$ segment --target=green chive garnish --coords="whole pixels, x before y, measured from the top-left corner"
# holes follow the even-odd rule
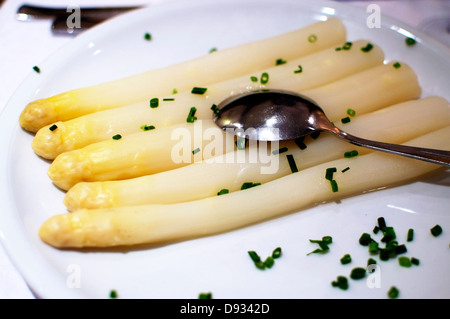
[[[272,257],[275,258],[275,259],[280,257],[282,253],[282,251],[280,247],[277,247],[272,253]]]
[[[317,41],[317,36],[314,34],[312,34],[308,36],[308,42],[313,43]]]
[[[221,189],[217,194],[218,196],[226,194],[230,193],[229,192],[229,190],[227,189]]]
[[[264,85],[268,83],[269,79],[269,77],[268,73],[264,72],[265,73],[262,73],[260,81],[262,85],[263,84]]]
[[[175,87],[172,91],[172,94],[177,94],[178,92],[176,88]]]
[[[403,257],[398,257],[398,261],[400,266],[409,268],[410,266],[411,268],[412,264],[410,258],[402,256]]]
[[[368,52],[372,50],[373,49],[373,45],[370,43],[369,42],[366,46],[361,48],[361,51],[366,52]]]
[[[252,82],[258,82],[258,78],[255,76],[251,76],[250,78]]]
[[[115,290],[111,290],[109,296],[111,299],[116,299],[118,296],[117,291]]]
[[[405,40],[406,45],[411,46],[416,44],[416,40],[410,37],[407,37]]]
[[[151,34],[147,32],[147,33],[144,34],[144,39],[148,41],[150,41],[152,38]]]
[[[221,111],[220,110],[216,104],[213,104],[210,109],[212,110],[215,115],[219,115],[217,114]]]
[[[287,154],[286,156],[292,173],[294,173],[298,172],[298,169],[294,158],[292,154]]]
[[[328,245],[332,243],[332,237],[330,236],[323,236],[321,240],[308,240],[312,243],[318,244],[320,248],[318,248],[307,254],[308,255],[315,253],[325,253],[330,250],[329,249]]]
[[[235,143],[238,150],[245,150],[247,141],[248,140],[244,137],[237,137],[237,139]]]
[[[397,69],[401,67],[401,64],[399,62],[395,62],[393,65],[393,67]]]
[[[442,232],[442,229],[440,225],[435,225],[434,227],[430,229],[431,234],[435,237],[439,236]]]
[[[209,293],[200,293],[198,297],[198,299],[212,299],[212,293],[208,292]]]
[[[244,182],[241,187],[241,190],[243,190],[257,186],[261,185],[261,183],[245,182]]]
[[[339,188],[338,187],[337,181],[335,180],[331,180],[330,182],[332,190],[332,192],[338,192]]]
[[[333,287],[337,287],[343,290],[347,290],[349,286],[348,283],[348,279],[346,277],[342,276],[338,276],[336,280],[331,283]]]
[[[359,240],[359,244],[363,246],[368,246],[373,240],[370,235],[371,234],[365,233],[364,233],[360,236]]]
[[[37,66],[33,66],[33,70],[37,73],[40,73],[40,68]]]
[[[419,259],[418,259],[414,257],[411,258],[411,263],[414,265],[418,266],[420,263]]]
[[[173,101],[176,99],[172,98],[163,98],[163,101]]]
[[[157,98],[152,98],[150,101],[150,107],[153,108],[157,108],[159,105],[159,99]]]
[[[155,129],[155,126],[151,125],[143,125],[139,128],[143,130],[143,131],[147,131]]]
[[[121,139],[123,137],[119,134],[117,134],[113,136],[112,139],[117,140]]]
[[[408,229],[407,238],[407,242],[411,242],[413,240],[414,236],[414,229],[410,229],[412,228]]]
[[[366,274],[366,269],[365,269],[361,267],[357,267],[351,270],[350,277],[355,280],[364,278]]]
[[[345,254],[340,260],[341,264],[346,264],[350,263],[352,259],[351,258],[350,254]]]
[[[54,124],[48,128],[50,129],[48,130],[52,131],[56,130],[58,128],[56,124]]]
[[[274,266],[274,262],[275,262],[273,257],[272,256],[268,256],[264,262],[263,263],[264,267],[268,268],[272,268],[273,264]]]
[[[341,171],[343,173],[349,170],[350,168],[351,167],[347,167]]]
[[[285,64],[288,62],[285,60],[280,58],[276,60],[275,65],[278,65],[276,66],[280,65]]]
[[[345,152],[344,155],[345,158],[350,158],[358,156],[358,154],[359,154],[357,150],[353,150],[351,151]]]
[[[286,147],[282,147],[282,148],[272,151],[272,154],[276,155],[277,154],[283,153],[288,151],[288,148]]]
[[[350,117],[345,117],[341,119],[341,122],[344,124],[349,123],[351,121]]]
[[[353,109],[349,108],[348,110],[347,108],[347,113],[348,115],[353,117],[354,115],[355,117],[356,111]]]
[[[212,53],[217,51],[217,48],[211,48],[209,51],[209,53]]]
[[[325,178],[328,180],[333,180],[333,174],[337,171],[336,167],[331,167],[333,168],[327,168],[326,171]]]
[[[398,298],[399,294],[399,290],[394,286],[393,286],[389,289],[388,293],[387,293],[389,298],[394,299]]]
[[[345,50],[350,50],[352,46],[352,42],[347,42],[343,45],[342,49]]]
[[[192,123],[196,121],[197,119],[197,117],[195,117],[195,114],[197,110],[196,107],[191,107],[191,108],[188,115],[186,120],[188,123]]]
[[[296,138],[294,141],[296,144],[301,150],[306,149],[307,146],[306,145],[304,142],[304,137],[298,137],[300,138]]]
[[[294,70],[294,73],[297,74],[302,72],[303,70],[302,66],[300,65],[298,65],[298,69]]]
[[[199,151],[200,153],[200,148],[197,148],[193,150],[192,153],[194,155],[198,153]]]
[[[191,93],[193,94],[197,94],[201,95],[205,93],[207,90],[207,88],[198,87],[194,87],[193,89],[192,87]]]

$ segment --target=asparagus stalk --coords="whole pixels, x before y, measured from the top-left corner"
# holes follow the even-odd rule
[[[187,165],[191,157],[180,162],[174,161],[174,151],[176,154],[178,145],[183,144],[181,148],[182,153],[186,154],[198,148],[202,151],[209,142],[204,140],[205,131],[214,132],[214,125],[211,120],[200,120],[204,129],[194,135],[195,125],[185,124],[181,126],[177,125],[156,130],[124,136],[120,141],[109,140],[91,144],[83,148],[63,153],[58,156],[49,167],[48,174],[54,184],[66,191],[78,182],[87,181],[116,180],[136,177],[155,173]],[[308,96],[318,102],[332,121],[337,121],[344,117],[348,108],[354,108],[360,115],[397,103],[419,97],[420,91],[416,75],[407,65],[403,65],[401,69],[396,69],[387,64],[364,71],[316,89],[311,90]],[[222,140],[229,137],[216,127],[216,140]],[[177,142],[180,138],[172,134],[185,132],[189,142],[185,142],[181,136],[181,141]],[[213,156],[212,152],[201,152],[200,160],[205,159],[205,155]],[[216,147],[214,155],[220,155],[224,148]],[[190,142],[192,137],[201,141],[196,145]],[[221,145],[225,147],[230,144],[225,140]],[[358,86],[357,90],[348,89]],[[337,92],[336,87],[342,89]]]
[[[232,94],[263,88],[281,88],[295,90],[306,90],[333,82],[345,77],[382,64],[384,59],[383,51],[375,44],[370,52],[364,52],[360,49],[366,46],[368,42],[363,40],[352,42],[351,49],[336,51],[334,47],[299,58],[278,66],[273,67],[254,73],[210,85],[205,93],[201,95],[193,94],[189,91],[174,95],[156,96],[160,105],[156,108],[150,108],[148,100],[133,104],[90,114],[66,121],[61,121],[45,126],[38,131],[32,143],[32,147],[37,154],[47,159],[53,159],[58,155],[64,152],[81,148],[89,144],[109,139],[114,132],[120,132],[122,136],[140,132],[143,125],[153,125],[156,129],[184,122],[190,107],[195,106],[197,110],[196,116],[200,119],[212,118],[210,108],[212,104],[217,104]],[[263,72],[269,74],[269,81],[265,84],[261,84],[260,77]],[[258,78],[257,83],[251,80],[252,75]],[[58,126],[56,130],[50,130],[54,125]]]
[[[372,152],[352,159],[343,158],[312,167],[246,190],[194,201],[164,205],[160,204],[88,210],[84,209],[51,217],[41,225],[39,233],[41,239],[49,245],[62,248],[105,247],[151,244],[211,235],[233,230],[307,208],[321,203],[361,194],[366,191],[400,184],[437,169],[438,165],[381,152]],[[450,138],[450,126],[407,142],[411,145],[450,150],[448,142]],[[333,177],[339,188],[338,192],[333,192],[329,181],[325,177],[326,170],[334,166],[337,170]],[[352,167],[347,172],[340,173],[345,167]]]
[[[369,149],[356,147],[333,136],[324,133],[316,140],[305,141],[306,148],[300,148],[292,141],[284,143],[280,148],[287,147],[287,152],[277,155],[272,155],[272,162],[279,167],[273,174],[262,174],[262,167],[268,167],[269,161],[265,162],[260,159],[256,162],[225,161],[230,155],[222,155],[207,161],[198,162],[184,167],[151,175],[119,181],[87,182],[78,183],[67,192],[64,199],[65,206],[71,211],[83,208],[93,209],[98,208],[152,204],[167,204],[194,200],[214,196],[222,189],[226,189],[230,192],[238,191],[243,183],[250,181],[255,181],[263,183],[291,174],[291,168],[287,159],[286,155],[292,155],[298,168],[302,170],[322,163],[340,158],[347,152],[357,150],[359,155],[369,153]],[[387,107],[381,110],[362,115],[356,114],[348,124],[336,124],[349,133],[369,139],[398,144],[440,128],[450,126],[450,104],[444,98],[433,96],[401,103]],[[253,151],[246,148],[247,153]],[[232,158],[237,158],[235,153]]]
[[[280,58],[288,60],[315,52],[328,47],[335,46],[345,41],[346,33],[345,27],[339,19],[332,18],[326,21],[318,22],[297,30],[274,37],[257,41],[216,52],[193,60],[127,77],[96,85],[72,90],[50,97],[33,101],[26,106],[19,119],[20,125],[28,131],[35,132],[42,127],[51,123],[71,119],[86,114],[129,104],[148,99],[154,96],[170,94],[174,88],[183,91],[199,85],[203,86],[256,71],[274,65],[275,61]],[[315,35],[316,41],[312,42],[308,41],[308,36]]]

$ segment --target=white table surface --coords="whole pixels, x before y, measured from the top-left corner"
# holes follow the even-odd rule
[[[55,36],[50,32],[51,21],[47,20],[20,22],[15,19],[15,13],[23,2],[16,0],[7,0],[1,5],[0,13],[0,113],[9,99],[27,75],[32,71],[31,67],[44,60],[56,50],[74,39],[69,36]],[[373,3],[379,5],[381,9],[381,14],[395,18],[432,36],[450,47],[450,33],[436,32],[430,26],[430,22],[442,21],[445,16],[450,17],[450,0],[404,0],[396,1],[386,0],[384,1],[338,1],[345,2],[350,6],[359,6],[364,8]],[[0,245],[0,299],[23,299],[36,298],[10,260],[4,249]],[[137,0],[133,1],[115,0],[79,0],[73,1],[51,0],[28,0],[27,4],[45,5],[62,7],[66,7],[70,4],[75,4],[81,7],[105,4],[109,6],[118,5],[158,5],[168,0]]]

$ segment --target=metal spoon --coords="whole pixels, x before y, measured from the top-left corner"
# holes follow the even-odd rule
[[[360,138],[349,134],[336,127],[326,116],[323,110],[313,101],[306,97],[296,93],[279,90],[262,90],[233,96],[225,100],[218,105],[214,120],[219,127],[225,130],[232,130],[232,133],[242,138],[264,141],[290,140],[307,135],[315,131],[327,131],[353,144],[377,150],[396,154],[443,165],[450,166],[450,151],[438,150],[379,142]]]

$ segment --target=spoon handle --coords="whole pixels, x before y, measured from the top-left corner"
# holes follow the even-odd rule
[[[347,133],[340,130],[334,130],[331,132],[351,143],[359,146],[404,156],[416,159],[438,164],[446,166],[450,166],[450,151],[440,150],[395,144],[374,141],[361,138],[352,135]]]

